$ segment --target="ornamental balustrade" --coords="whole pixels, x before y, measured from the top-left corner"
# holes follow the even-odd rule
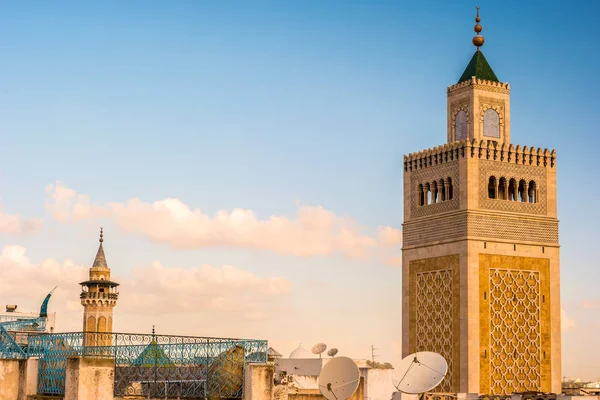
[[[132,396],[171,398],[221,398],[234,399],[243,397],[245,364],[249,362],[267,362],[268,341],[254,340],[146,334],[78,332],[49,334],[36,332],[28,333],[26,344],[18,344],[7,330],[0,323],[0,358],[16,358],[39,357],[37,394],[50,395],[64,395],[65,389],[67,357],[109,358],[114,360],[114,393],[115,397]]]

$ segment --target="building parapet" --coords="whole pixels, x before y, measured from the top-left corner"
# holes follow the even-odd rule
[[[417,170],[467,157],[485,159],[515,164],[541,166],[554,168],[556,163],[556,149],[552,150],[511,144],[501,143],[491,140],[480,140],[473,139],[454,142],[413,153],[404,156],[404,170],[407,171]]]
[[[447,91],[449,93],[457,91],[457,90],[466,88],[470,86],[483,86],[487,88],[492,88],[498,91],[505,93],[510,93],[510,84],[482,79],[480,79],[472,76],[470,80],[464,81],[454,85],[448,86]]]

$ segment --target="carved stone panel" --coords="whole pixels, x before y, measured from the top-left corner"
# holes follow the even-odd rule
[[[440,354],[448,361],[448,371],[446,377],[439,386],[432,390],[436,392],[453,392],[458,390],[460,369],[459,364],[460,334],[459,301],[460,297],[459,272],[458,268],[459,262],[458,254],[441,257],[411,261],[409,265],[410,287],[410,311],[410,351],[432,351]]]
[[[500,395],[528,391],[548,391],[550,384],[550,333],[549,306],[550,302],[549,283],[549,259],[480,254],[480,302],[481,306],[480,319],[481,361],[481,392],[491,395]]]

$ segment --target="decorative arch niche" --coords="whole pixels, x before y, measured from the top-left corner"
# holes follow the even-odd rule
[[[501,116],[500,110],[496,107],[493,106],[483,107],[482,113],[483,131],[483,136],[493,138],[500,138],[503,125],[503,120]]]

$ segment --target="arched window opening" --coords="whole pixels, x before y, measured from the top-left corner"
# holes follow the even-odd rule
[[[504,200],[508,199],[507,198],[507,183],[505,178],[503,177],[502,176],[499,180],[498,191],[498,198]]]
[[[432,193],[431,186],[428,184],[427,183],[425,187],[426,195],[426,204],[428,205],[432,204]]]
[[[484,114],[483,125],[483,130],[484,136],[498,138],[500,137],[500,119],[499,115],[495,110],[490,108],[486,110]]]
[[[534,182],[533,180],[529,182],[528,190],[529,198],[529,203],[536,203],[537,201],[537,193],[535,180]]]
[[[440,199],[442,202],[447,200],[447,196],[445,184],[443,179],[441,179],[438,184],[438,185],[440,192]]]
[[[528,201],[527,198],[528,197],[526,191],[526,184],[524,180],[520,180],[519,182],[518,189],[518,201],[520,202],[524,202]]]
[[[493,176],[492,175],[489,179],[488,188],[488,198],[492,199],[496,199],[497,198],[496,191],[496,178]]]
[[[512,201],[516,201],[516,193],[517,185],[515,179],[510,179],[508,187],[508,200]]]
[[[464,110],[460,110],[457,114],[455,120],[455,139],[458,141],[463,140],[467,138],[467,115]]]
[[[432,203],[439,203],[440,201],[440,189],[436,180],[432,183],[432,187],[433,197]]]
[[[418,203],[419,206],[423,206],[424,205],[425,197],[423,186],[422,184],[419,184],[417,189]]]
[[[448,187],[448,200],[452,200],[453,198],[453,187],[452,180],[449,176],[446,181],[447,181]]]

